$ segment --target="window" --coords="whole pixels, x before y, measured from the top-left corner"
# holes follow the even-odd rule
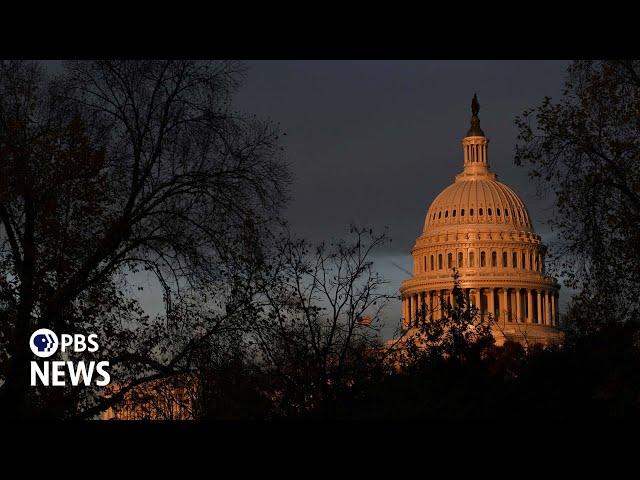
[[[529,253],[529,269],[532,269],[533,263],[533,258],[532,253]]]
[[[512,257],[512,268],[517,268],[517,253],[515,252],[513,252]]]
[[[469,255],[469,267],[472,268],[474,267],[474,252],[470,252]]]
[[[507,209],[506,208],[504,212],[506,218],[507,217],[509,216],[509,210]]]
[[[454,209],[452,213],[452,216],[455,217],[456,217],[456,209]]]
[[[497,252],[493,251],[492,253],[491,264],[492,267],[497,267]]]
[[[474,210],[472,207],[470,210],[470,216],[473,216],[474,214]]]
[[[463,218],[465,214],[465,209],[461,209],[461,212],[460,214]]]
[[[463,267],[463,254],[464,253],[460,252],[458,254],[458,267],[461,268]]]
[[[452,253],[449,253],[447,256],[447,268],[449,269],[453,268],[453,257]]]
[[[443,267],[443,259],[442,254],[439,254],[438,257],[438,269],[440,269],[440,271]]]
[[[490,208],[488,208],[487,212],[490,217],[492,214],[492,209]]]
[[[438,212],[438,219],[440,219],[442,214],[442,212]]]
[[[486,255],[484,251],[482,251],[480,255],[480,267],[485,267],[486,265]]]
[[[448,216],[448,210],[446,210],[445,213],[445,218],[449,217]]]
[[[502,257],[502,267],[505,267],[506,269],[508,262],[508,257],[507,252],[503,252]]]
[[[535,255],[535,270],[538,271],[539,271],[539,256],[537,255]]]
[[[483,210],[481,207],[479,210],[479,216],[483,216]]]
[[[500,208],[497,208],[496,212],[497,216],[501,216],[501,213]]]
[[[435,256],[431,255],[430,260],[430,268],[433,272],[434,268],[434,257]]]
[[[526,269],[526,257],[524,251],[521,256],[521,267],[522,269]]]
[[[427,258],[425,254],[424,259],[424,271],[427,271]]]

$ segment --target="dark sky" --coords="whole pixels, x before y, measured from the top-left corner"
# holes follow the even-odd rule
[[[535,189],[529,184],[525,171],[512,163],[516,134],[514,118],[526,108],[537,105],[545,95],[558,97],[567,63],[555,61],[259,61],[249,63],[249,74],[244,86],[237,96],[237,108],[278,121],[287,135],[284,145],[295,176],[294,197],[287,216],[301,234],[316,239],[342,233],[350,221],[375,226],[389,225],[396,252],[408,252],[420,230],[428,206],[438,192],[449,184],[462,167],[461,140],[469,126],[471,98],[476,91],[481,105],[480,116],[483,128],[490,140],[490,163],[501,180],[515,188],[530,208],[537,230],[543,234],[543,213],[536,208]]]
[[[396,291],[406,274],[392,265],[398,264],[410,271],[410,250],[420,232],[428,206],[438,193],[451,183],[462,167],[461,141],[469,126],[471,97],[478,93],[482,128],[490,140],[489,160],[499,179],[512,187],[527,204],[537,232],[547,241],[551,238],[544,221],[549,217],[550,202],[537,198],[535,186],[529,181],[525,170],[513,164],[517,131],[513,119],[525,109],[538,105],[545,96],[559,98],[568,62],[562,61],[248,61],[249,71],[245,84],[235,99],[238,108],[278,122],[287,134],[284,146],[294,174],[293,200],[286,214],[297,233],[315,241],[346,234],[350,222],[377,228],[388,226],[393,242],[391,248],[378,257],[377,268],[392,281],[391,285]],[[399,316],[399,304],[391,306],[390,312]]]
[[[478,93],[482,128],[490,140],[489,160],[499,179],[513,188],[526,203],[537,231],[548,244],[551,238],[545,223],[552,205],[536,196],[535,186],[529,181],[524,168],[514,166],[513,159],[517,131],[513,119],[525,109],[538,105],[544,96],[559,97],[568,63],[563,61],[247,61],[248,75],[235,100],[235,108],[277,122],[287,134],[283,145],[294,176],[292,188],[293,199],[286,213],[297,234],[313,241],[319,241],[347,234],[349,223],[380,229],[387,226],[393,241],[390,248],[376,256],[376,267],[389,281],[389,293],[396,293],[407,274],[393,264],[411,271],[410,251],[421,230],[428,207],[437,194],[451,183],[462,167],[461,141],[469,126],[471,97]],[[387,336],[400,319],[400,303],[394,301],[387,310]],[[148,292],[145,303],[153,310],[161,303],[159,296]],[[562,289],[560,305],[565,305],[569,297],[567,289]],[[59,62],[46,62],[53,71],[60,70]]]

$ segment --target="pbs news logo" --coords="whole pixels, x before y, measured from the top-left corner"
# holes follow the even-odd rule
[[[46,361],[39,363],[31,360],[31,386],[41,385],[46,386],[67,386],[67,379],[73,387],[83,384],[88,387],[93,382],[98,386],[107,386],[110,381],[110,375],[106,370],[109,366],[109,361],[76,361]],[[92,353],[98,351],[97,334],[84,335],[80,334],[60,334],[60,341],[57,335],[51,329],[41,328],[32,333],[30,340],[30,347],[35,356],[42,358],[48,358],[54,355],[60,349],[62,353],[70,352],[77,353],[88,352]]]

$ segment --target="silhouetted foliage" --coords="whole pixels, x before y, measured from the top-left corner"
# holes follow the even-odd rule
[[[228,327],[246,308],[231,287],[252,268],[245,251],[260,252],[260,232],[268,228],[286,199],[288,173],[279,153],[277,128],[230,110],[230,98],[244,74],[236,62],[164,61],[119,61],[65,62],[63,73],[50,79],[37,63],[13,61],[0,63],[0,233],[0,306],[3,316],[0,328],[0,413],[12,416],[72,416],[97,414],[114,401],[89,388],[29,389],[29,334],[37,328],[48,327],[60,333],[98,333],[101,357],[111,359],[113,380],[126,388],[191,369],[191,350]],[[163,291],[165,313],[149,319],[132,294],[136,274],[150,274]]]
[[[491,332],[493,318],[489,315],[481,315],[479,309],[469,303],[464,290],[460,287],[459,274],[455,268],[453,274],[452,303],[446,298],[438,298],[440,305],[435,307],[431,312],[425,304],[419,308],[411,322],[415,327],[410,333],[410,338],[403,338],[399,345],[402,349],[402,354],[400,360],[410,368],[421,362],[434,360],[438,361],[444,358],[448,361],[464,363],[477,356],[494,341]]]
[[[570,66],[562,97],[556,102],[547,97],[538,108],[527,110],[517,121],[520,131],[515,163],[529,166],[531,177],[537,179],[541,188],[553,194],[555,199],[554,217],[551,225],[560,238],[551,249],[557,272],[570,285],[580,291],[571,308],[576,311],[566,323],[584,332],[605,321],[623,321],[636,318],[640,312],[640,179],[640,137],[638,133],[638,113],[640,109],[640,61],[576,61]]]
[[[381,368],[381,345],[377,335],[381,323],[379,316],[391,295],[385,290],[386,282],[374,269],[372,255],[389,241],[385,233],[378,234],[368,229],[352,227],[350,237],[313,247],[305,241],[284,237],[275,241],[275,262],[266,269],[257,297],[255,316],[247,332],[259,367],[270,380],[265,392],[274,402],[274,415],[311,415],[334,416],[349,398],[356,396],[360,385]]]

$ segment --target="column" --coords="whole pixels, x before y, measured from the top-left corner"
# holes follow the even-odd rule
[[[433,311],[434,311],[433,316],[434,320],[439,318],[439,310],[440,312],[439,305],[439,295],[437,290],[432,291],[433,297]]]
[[[551,306],[550,295],[552,292],[551,293],[549,290],[545,291],[545,324],[548,325],[552,325]]]
[[[551,325],[555,325],[557,324],[556,317],[555,293],[553,290],[551,293]]]
[[[488,312],[490,315],[495,317],[494,293],[494,288],[488,288],[487,291],[487,306]]]
[[[408,320],[407,299],[407,298],[408,297],[404,296],[402,298],[402,311],[403,323],[406,327]]]
[[[414,326],[417,324],[418,318],[418,295],[416,294],[412,294],[411,296],[412,323]]]
[[[533,319],[533,300],[532,291],[528,289],[526,290],[527,300],[527,308],[526,323],[532,323]]]
[[[537,315],[538,315],[537,319],[539,324],[543,324],[542,311],[542,295],[540,290],[538,290],[537,293]]]
[[[436,294],[437,292],[431,289],[430,294],[430,313],[431,311],[430,318],[433,320],[437,319],[437,298]]]
[[[440,291],[441,295],[441,318],[445,318],[446,314],[446,303],[447,305],[449,299],[447,290],[442,290]]]
[[[428,303],[428,293],[429,292],[426,291],[422,292],[422,304],[421,306],[422,310],[422,314],[421,321],[426,322],[428,318],[428,310],[429,312]]]
[[[521,308],[522,295],[520,289],[516,289],[515,292],[515,320],[516,322],[520,322],[522,321]]]
[[[481,311],[481,289],[477,288],[475,291],[475,305],[478,312],[479,314]]]
[[[429,316],[429,320],[433,320],[434,318],[433,309],[434,311],[434,294],[433,290],[428,292]]]
[[[441,307],[441,318],[445,318],[446,309],[446,305],[448,302],[448,291],[446,290],[441,290],[441,300],[442,298]]]
[[[509,320],[509,305],[508,300],[509,300],[508,296],[509,296],[508,288],[504,288],[503,291],[503,303],[502,310],[504,313],[504,319],[503,319],[505,322]]]

